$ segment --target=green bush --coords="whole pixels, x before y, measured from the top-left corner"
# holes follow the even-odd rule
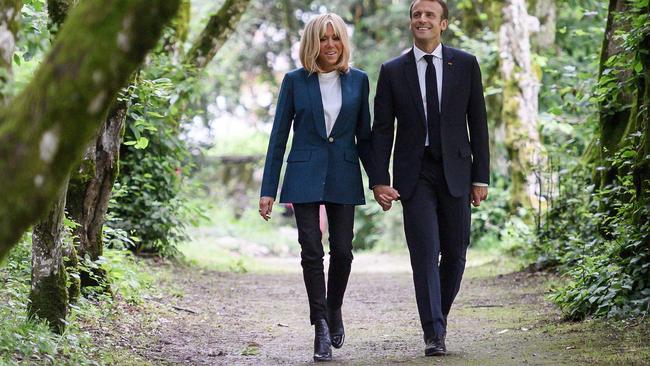
[[[126,231],[129,235],[138,237],[140,241],[134,241],[129,244],[134,253],[152,253],[164,256],[173,256],[177,254],[176,244],[187,239],[186,230],[188,225],[192,223],[195,217],[201,217],[199,208],[191,203],[183,193],[188,187],[184,185],[190,170],[188,146],[181,138],[181,124],[178,119],[183,116],[174,104],[189,92],[187,83],[170,79],[162,76],[173,76],[180,79],[185,75],[180,68],[173,65],[166,56],[156,55],[148,68],[144,70],[125,96],[129,104],[124,141],[120,153],[120,173],[115,184],[110,207],[110,211],[114,219],[108,222],[111,227]]]
[[[593,185],[589,185],[588,169],[576,166],[573,171],[575,179],[566,179],[564,193],[555,201],[561,203],[550,210],[544,229],[538,234],[539,243],[530,250],[538,256],[538,263],[555,267],[571,279],[566,286],[556,289],[550,298],[557,303],[569,319],[580,320],[588,316],[607,317],[641,317],[650,314],[650,203],[635,191],[633,175],[624,173],[633,167],[639,142],[638,134],[632,134],[628,140],[627,147],[620,150],[610,162],[614,166],[619,167],[618,179],[611,185],[596,191]],[[606,205],[611,210],[604,215],[601,205]]]

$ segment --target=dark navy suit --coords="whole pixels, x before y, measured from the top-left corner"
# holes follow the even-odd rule
[[[373,149],[376,167],[370,177],[370,185],[390,185],[389,160],[393,153],[393,186],[400,194],[404,212],[404,227],[411,258],[417,303],[425,338],[446,333],[446,316],[459,289],[465,265],[466,250],[469,243],[470,217],[469,199],[472,182],[489,183],[489,148],[486,112],[479,66],[475,57],[463,51],[442,46],[442,89],[439,132],[441,153],[433,154],[425,144],[427,126],[415,59],[413,50],[383,64],[380,71],[375,100],[375,113],[372,134]]]
[[[318,74],[309,74],[303,67],[286,74],[281,87],[267,153],[260,196],[276,197],[289,132],[293,126],[293,138],[281,191],[280,202],[293,204],[298,230],[304,279],[309,299],[311,323],[327,317],[327,311],[337,311],[341,307],[351,267],[354,214],[354,205],[365,204],[359,158],[367,170],[371,169],[371,140],[370,117],[368,102],[369,82],[366,73],[353,68],[339,75],[341,87],[341,109],[329,135],[327,134]],[[330,265],[328,275],[327,295],[324,277],[322,236],[319,224],[319,204],[325,204],[328,219],[330,244]]]

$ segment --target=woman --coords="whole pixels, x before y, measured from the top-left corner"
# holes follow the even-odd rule
[[[285,74],[281,87],[267,153],[258,212],[265,220],[269,220],[277,192],[279,178],[289,132],[293,126],[293,137],[279,202],[293,204],[301,249],[301,262],[309,303],[311,324],[315,326],[314,361],[331,361],[331,346],[341,348],[345,337],[341,313],[341,307],[351,267],[354,213],[355,205],[365,204],[359,157],[368,172],[370,161],[370,118],[368,102],[369,81],[365,72],[349,67],[350,47],[345,23],[338,15],[330,13],[315,17],[305,27],[300,46],[300,59],[303,67]],[[319,225],[319,207],[325,205],[329,226],[330,262],[326,292],[323,263],[324,254]]]

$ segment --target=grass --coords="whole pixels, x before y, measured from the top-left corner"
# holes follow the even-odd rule
[[[0,328],[0,364],[5,365],[29,364],[34,365],[144,365],[151,364],[135,353],[126,351],[134,345],[123,344],[119,338],[105,337],[119,324],[141,321],[138,312],[147,313],[142,297],[154,292],[154,283],[164,277],[152,271],[143,270],[143,263],[122,252],[107,250],[104,265],[112,279],[112,287],[116,297],[98,296],[91,300],[81,297],[78,303],[70,307],[66,329],[62,336],[52,333],[45,321],[27,318],[27,308],[30,286],[30,268],[31,264],[30,239],[27,235],[18,246],[12,251],[0,270],[0,280],[2,284],[0,291],[0,317],[2,321]]]

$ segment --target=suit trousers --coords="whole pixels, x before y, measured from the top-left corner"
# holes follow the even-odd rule
[[[417,305],[425,340],[435,335],[439,336],[446,333],[446,320],[452,304],[459,289],[465,266],[467,248],[469,244],[470,216],[469,197],[453,197],[449,192],[445,178],[441,161],[435,161],[426,148],[419,178],[413,194],[407,201],[402,201],[405,233],[410,255]]]
[[[293,205],[298,231],[298,240],[301,246],[301,263],[303,270],[303,275],[308,297],[310,310],[310,320],[312,324],[319,319],[327,319],[327,309],[336,310],[341,307],[350,272],[353,258],[352,247],[354,216],[355,205],[331,204],[326,202],[325,207],[327,215],[329,228],[330,258],[326,291],[323,261],[324,254],[319,217],[319,209],[320,203],[302,203]]]

